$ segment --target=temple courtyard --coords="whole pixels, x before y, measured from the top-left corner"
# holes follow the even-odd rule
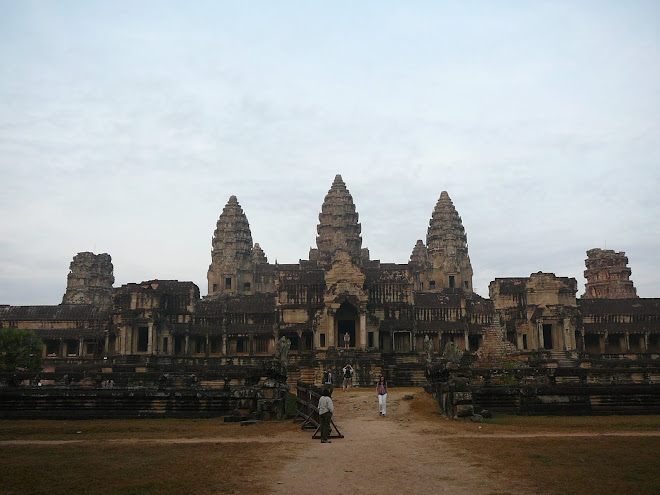
[[[2,471],[0,494],[120,494],[125,495],[261,493],[286,494],[413,494],[440,493],[465,494],[660,494],[660,416],[544,417],[522,417],[499,415],[480,423],[443,418],[435,401],[420,388],[391,388],[386,417],[379,416],[376,395],[371,389],[334,390],[335,421],[344,438],[336,438],[328,445],[311,438],[313,430],[302,430],[292,419],[243,426],[218,419],[104,420],[72,421],[0,421],[0,464]]]

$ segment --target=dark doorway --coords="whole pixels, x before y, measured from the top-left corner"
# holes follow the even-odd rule
[[[148,331],[149,331],[148,327],[138,327],[138,341],[137,352],[147,352],[148,348]]]
[[[588,353],[600,353],[601,351],[600,335],[596,334],[589,333],[585,333],[584,339],[585,345],[585,351]]]
[[[390,332],[381,330],[379,333],[379,346],[382,351],[387,353],[392,352],[392,338]]]
[[[336,341],[338,347],[345,347],[345,334],[348,333],[350,338],[349,347],[356,347],[357,344],[356,339],[356,325],[358,317],[357,309],[351,304],[347,302],[343,302],[337,312],[336,314],[338,337]]]
[[[553,349],[553,338],[552,325],[550,324],[543,324],[543,331],[544,349]]]
[[[469,335],[468,339],[469,345],[470,350],[471,352],[476,351],[479,349],[481,343],[482,337],[481,335]]]

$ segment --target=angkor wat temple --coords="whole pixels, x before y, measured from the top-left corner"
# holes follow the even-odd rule
[[[448,193],[443,190],[431,215],[425,241],[417,240],[407,264],[386,263],[370,259],[369,250],[362,246],[361,227],[353,200],[341,177],[337,175],[321,206],[315,247],[297,264],[271,264],[258,243],[254,243],[248,221],[235,195],[230,197],[219,218],[213,236],[207,295],[202,298],[195,283],[156,279],[114,288],[113,268],[109,254],[80,253],[73,258],[62,303],[54,306],[0,306],[0,327],[30,328],[45,342],[44,355],[46,362],[109,360],[115,364],[184,363],[207,366],[211,363],[251,364],[272,357],[276,342],[283,336],[290,340],[289,380],[319,381],[323,370],[331,367],[337,371],[348,361],[365,363],[356,381],[369,385],[379,373],[387,373],[393,383],[423,384],[425,365],[442,357],[448,348],[459,349],[461,367],[495,368],[512,359],[565,364],[587,355],[616,359],[645,357],[656,360],[660,351],[660,299],[637,298],[625,253],[598,249],[587,250],[586,292],[578,299],[576,279],[540,272],[518,278],[497,278],[489,285],[489,299],[474,293],[466,232]]]

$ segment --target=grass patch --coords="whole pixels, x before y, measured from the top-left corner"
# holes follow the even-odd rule
[[[269,480],[263,474],[273,471],[290,457],[291,450],[279,445],[264,447],[264,443],[248,442],[232,444],[86,444],[51,446],[3,446],[0,450],[0,463],[3,467],[3,481],[0,487],[0,494],[35,495],[39,494],[66,495],[73,493],[85,495],[153,495],[239,493],[254,494],[268,491],[263,480]]]
[[[488,467],[514,479],[532,479],[547,493],[561,495],[565,494],[600,495],[606,493],[610,495],[648,495],[660,493],[660,479],[657,475],[660,470],[658,455],[660,451],[660,438],[635,438],[615,437],[573,438],[498,439],[480,438],[447,439],[456,446],[467,450],[469,455],[476,457]]]
[[[223,418],[201,419],[185,419],[161,418],[155,419],[72,420],[0,420],[0,440],[100,440],[108,438],[153,439],[179,438],[240,437],[266,436],[271,437],[284,431],[296,429],[288,421],[264,422],[258,428],[242,427],[235,423],[224,423]]]
[[[638,416],[522,416],[502,414],[495,414],[493,418],[484,420],[486,424],[515,427],[519,431],[521,429],[528,430],[573,431],[656,431],[660,430],[660,415]]]

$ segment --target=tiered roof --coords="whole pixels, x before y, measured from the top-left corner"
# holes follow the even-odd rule
[[[333,183],[324,200],[319,218],[319,224],[317,228],[318,235],[316,241],[320,256],[323,261],[329,261],[336,250],[343,250],[349,253],[355,261],[359,261],[361,256],[361,226],[358,222],[359,216],[353,203],[353,199],[340,175],[336,175]]]
[[[212,242],[213,247],[212,252],[212,263],[220,263],[222,260],[251,258],[253,242],[248,221],[236,197],[232,195],[229,199],[221,214],[217,223]]]

